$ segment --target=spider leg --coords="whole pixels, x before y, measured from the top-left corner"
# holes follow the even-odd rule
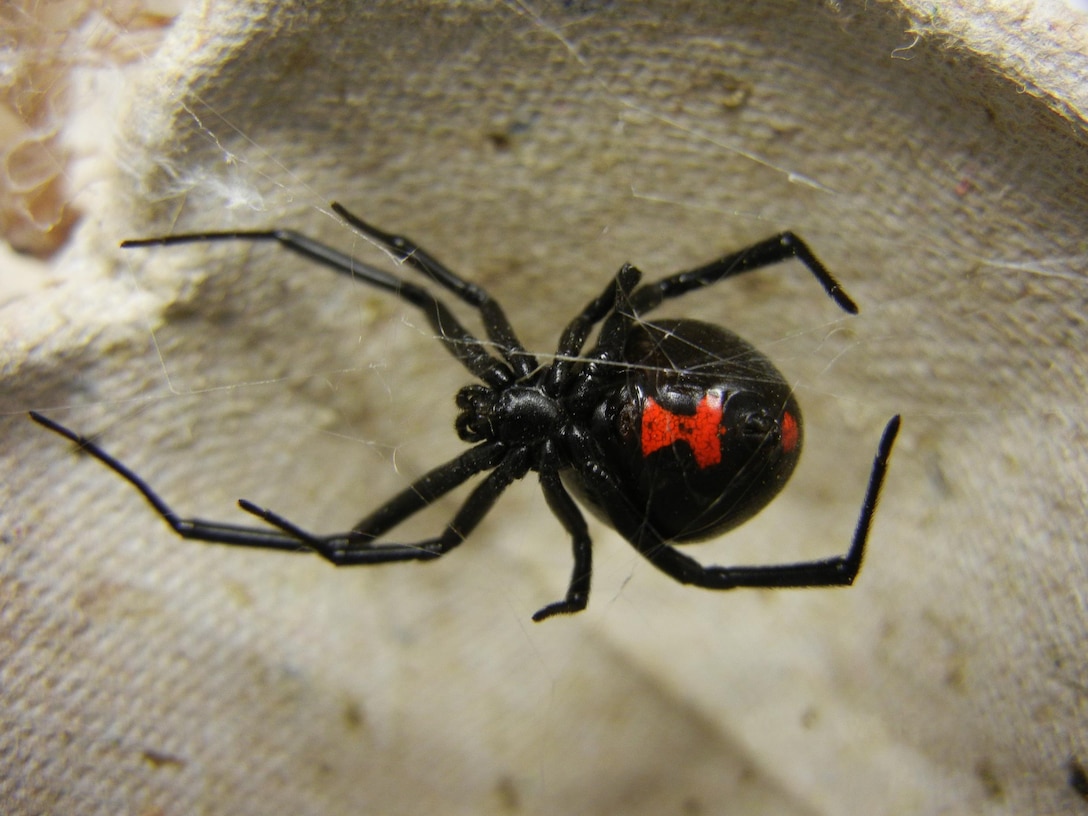
[[[316,535],[301,528],[281,515],[245,499],[239,500],[239,507],[301,541],[331,562],[338,563],[340,552],[348,549],[369,547],[372,541],[481,472],[496,467],[506,455],[506,448],[496,441],[475,446],[452,460],[429,471],[357,524],[349,532],[331,535]],[[418,547],[404,545],[404,549],[416,554],[405,559],[429,557],[428,553],[421,554]],[[385,552],[391,552],[393,547],[402,545],[388,545]]]
[[[288,534],[305,536],[306,545],[336,566],[351,566],[370,565],[413,560],[430,560],[440,557],[462,543],[491,509],[498,498],[512,482],[524,477],[530,466],[527,448],[504,450],[501,460],[491,473],[471,492],[453,519],[439,536],[412,544],[388,543],[372,544],[374,537],[369,530],[357,530],[341,535],[315,537],[299,529],[282,517],[244,501],[242,507]],[[450,484],[449,490],[469,477],[456,473],[457,481]],[[389,504],[394,504],[405,497],[403,492]],[[474,451],[492,446],[478,446]],[[420,504],[411,513],[426,505]],[[382,507],[375,516],[384,512]]]
[[[694,290],[735,276],[794,258],[802,262],[816,278],[831,299],[847,313],[856,314],[859,308],[799,236],[787,231],[730,254],[703,266],[673,275],[643,286],[632,295],[631,302],[636,314],[644,313],[658,306],[662,301],[680,296]]]
[[[531,617],[536,623],[556,615],[575,613],[584,610],[588,602],[592,570],[592,556],[591,539],[583,516],[575,503],[563,486],[558,474],[559,459],[553,442],[549,441],[543,451],[539,468],[540,483],[549,507],[571,537],[574,561],[570,582],[564,600],[549,604],[538,611]]]
[[[253,242],[275,241],[287,249],[338,273],[394,294],[421,310],[444,345],[472,374],[492,387],[501,387],[515,380],[515,373],[487,353],[481,341],[468,332],[446,305],[425,289],[375,267],[364,263],[293,230],[263,230],[191,233],[146,239],[126,240],[121,243],[121,248],[136,248],[217,241],[239,240]]]
[[[681,583],[719,590],[742,587],[791,588],[851,585],[861,567],[869,531],[886,473],[892,448],[900,426],[900,416],[895,416],[886,425],[879,443],[850,549],[845,556],[790,564],[740,567],[705,566],[671,546],[647,524],[641,512],[630,504],[612,476],[597,466],[586,467],[581,471],[594,485],[616,529],[652,564]],[[593,442],[582,437],[578,442],[584,462],[589,460],[585,448]]]
[[[612,377],[612,366],[625,366],[624,353],[631,326],[636,313],[631,303],[632,291],[642,276],[641,271],[629,264],[624,264],[608,289],[568,326],[560,347],[560,357],[553,366],[553,376],[561,378],[554,384],[554,393],[558,395],[571,369],[570,363],[556,375],[555,371],[566,358],[573,358],[581,349],[589,330],[595,322],[603,320],[595,346],[582,357],[585,364],[578,377],[577,391],[568,398],[572,405],[579,405],[584,395],[591,399],[599,379]],[[572,345],[577,342],[577,350],[566,350],[562,344],[569,341]],[[635,295],[647,289],[648,285],[634,291]]]
[[[271,530],[197,518],[182,518],[136,473],[95,443],[35,411],[29,413],[35,422],[75,443],[81,451],[97,459],[136,489],[176,534],[190,540],[295,552],[315,552],[337,565],[354,564],[381,564],[388,561],[428,559],[438,557],[461,542],[449,535],[421,544],[400,544],[370,545],[373,539],[482,471],[501,465],[516,471],[520,459],[511,460],[503,445],[496,443],[478,445],[428,473],[361,522],[352,532],[329,535],[317,535],[303,530],[287,520],[244,499],[238,505],[280,530]],[[467,535],[483,516],[472,513],[489,510],[497,493],[485,504],[487,484],[502,483],[501,492],[512,479],[506,481],[500,466],[471,496],[450,528]],[[350,557],[351,550],[372,555]],[[524,470],[513,478],[522,478]]]
[[[307,551],[310,547],[296,536],[273,530],[181,517],[141,478],[134,472],[92,441],[32,410],[29,416],[40,425],[68,439],[78,447],[79,451],[95,458],[135,487],[152,506],[161,518],[180,536],[185,538],[225,544],[291,551]]]
[[[354,525],[349,535],[352,541],[361,545],[378,538],[391,529],[482,471],[495,468],[507,454],[508,449],[501,443],[491,442],[477,445],[449,462],[431,470],[380,507]]]
[[[562,333],[554,361],[544,380],[545,392],[552,396],[558,396],[581,352],[592,328],[611,312],[618,299],[625,301],[641,278],[641,272],[629,264],[625,264],[597,298],[589,302],[577,316],[569,322]]]
[[[385,232],[364,221],[337,202],[332,202],[331,209],[357,231],[379,243],[394,255],[397,261],[412,266],[479,311],[489,338],[498,348],[519,379],[526,379],[538,366],[538,360],[524,348],[501,307],[483,287],[465,280],[454,272],[408,237]]]

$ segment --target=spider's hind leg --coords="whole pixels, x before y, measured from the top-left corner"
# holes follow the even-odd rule
[[[887,423],[880,439],[850,549],[845,555],[805,562],[739,567],[705,566],[675,548],[646,523],[641,509],[632,505],[613,476],[602,469],[585,469],[582,475],[592,480],[594,492],[600,499],[614,527],[653,565],[679,582],[709,589],[726,590],[742,587],[763,588],[791,588],[845,586],[852,584],[861,567],[869,532],[888,467],[890,456],[901,423],[898,414]],[[577,445],[576,455],[589,462],[592,443],[582,435],[573,437]]]

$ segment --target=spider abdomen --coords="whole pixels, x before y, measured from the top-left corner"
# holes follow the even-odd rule
[[[697,542],[728,531],[755,515],[783,488],[799,458],[802,440],[801,413],[783,376],[764,355],[738,336],[719,327],[692,320],[665,320],[633,325],[626,341],[624,364],[613,381],[597,392],[590,424],[601,455],[619,488],[641,519],[667,541]],[[580,475],[576,461],[563,480],[596,514],[612,524],[607,500]]]

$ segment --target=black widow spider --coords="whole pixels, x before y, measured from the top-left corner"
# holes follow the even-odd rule
[[[179,536],[190,539],[279,550],[315,552],[337,566],[435,559],[462,543],[512,482],[537,471],[547,504],[572,539],[574,566],[565,598],[535,612],[534,621],[583,610],[589,599],[592,540],[572,492],[655,566],[678,581],[711,589],[804,587],[850,585],[860,569],[866,541],[900,420],[893,416],[882,433],[850,549],[846,555],[801,563],[737,567],[703,566],[670,545],[706,539],[733,528],[758,512],[780,491],[797,463],[802,443],[801,416],[789,385],[766,357],[732,332],[695,320],[642,321],[640,317],[668,299],[794,257],[802,262],[844,312],[857,313],[857,307],[799,237],[787,231],[700,267],[639,286],[641,273],[629,263],[564,329],[554,359],[544,366],[522,346],[500,306],[484,289],[461,278],[411,240],[378,230],[333,202],[332,209],[349,225],[478,311],[501,361],[467,331],[445,304],[423,288],[289,230],[207,232],[122,242],[125,248],[225,240],[272,241],[348,277],[395,294],[421,310],[446,348],[481,384],[466,385],[456,394],[458,436],[475,446],[426,474],[343,534],[316,535],[246,500],[238,504],[274,529],[179,517],[145,481],[92,441],[33,411],[34,421],[67,438],[132,484]],[[414,544],[377,543],[390,529],[483,471],[489,471],[439,536]],[[583,354],[590,332],[600,323],[597,345]]]

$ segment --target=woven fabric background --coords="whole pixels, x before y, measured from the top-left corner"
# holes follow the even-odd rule
[[[561,813],[1036,814],[1085,812],[1088,720],[1085,341],[1088,199],[1083,30],[1072,11],[1052,26],[1010,9],[910,8],[868,3],[420,3],[192,3],[140,56],[73,89],[100,118],[72,116],[64,135],[77,148],[101,132],[109,150],[87,150],[70,170],[79,224],[51,267],[0,304],[3,483],[0,487],[0,809],[9,814],[418,814]],[[439,563],[337,571],[308,556],[249,552],[177,540],[130,487],[25,419],[32,407],[91,435],[146,477],[181,513],[245,522],[234,501],[244,496],[318,531],[341,530],[457,450],[452,394],[467,381],[413,310],[270,248],[234,244],[120,252],[119,239],[201,229],[290,226],[392,270],[391,262],[328,214],[331,199],[388,229],[408,234],[501,300],[530,350],[550,353],[563,324],[627,260],[654,279],[787,228],[802,234],[863,308],[857,319],[840,315],[800,267],[786,266],[696,294],[669,309],[729,326],[767,352],[796,384],[806,420],[806,453],[790,487],[762,516],[724,539],[688,551],[708,563],[752,563],[827,556],[846,550],[882,422],[901,411],[905,423],[860,582],[848,591],[710,593],[675,585],[597,523],[594,591],[586,613],[535,625],[529,615],[565,591],[570,547],[532,478],[514,487],[470,540]],[[423,534],[455,512],[452,498],[403,534]]]

